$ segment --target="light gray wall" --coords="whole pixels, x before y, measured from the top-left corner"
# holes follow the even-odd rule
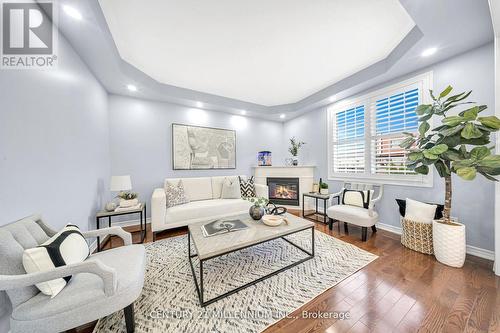
[[[0,70],[0,226],[34,213],[40,213],[50,225],[57,229],[70,222],[85,230],[94,228],[95,210],[100,207],[105,195],[110,173],[107,94],[63,37],[59,36],[59,69],[50,71],[34,70]],[[0,332],[7,332],[8,319],[4,316],[0,320]],[[3,295],[0,295],[0,317],[5,314],[3,310]]]
[[[488,44],[422,70],[374,87],[369,90],[375,90],[427,71],[433,70],[433,86],[436,91],[440,91],[450,84],[458,91],[474,90],[470,99],[489,106],[485,114],[491,115],[494,111],[494,65],[493,44]],[[454,186],[452,215],[459,217],[460,221],[466,225],[467,231],[467,244],[492,251],[494,247],[494,184],[488,181],[483,176],[478,176],[476,180],[469,182],[463,181],[457,177],[453,178]],[[302,163],[316,165],[316,178],[322,177],[325,181],[328,175],[327,156],[327,149],[326,108],[321,108],[285,123],[284,133],[286,138],[295,136],[307,142],[300,156]],[[444,182],[435,172],[433,188],[423,188],[386,185],[384,196],[378,207],[380,215],[380,222],[400,227],[399,217],[395,198],[411,198],[423,201],[444,202]],[[340,190],[341,182],[329,181],[332,191]]]
[[[251,175],[251,166],[257,165],[257,152],[263,150],[273,151],[273,164],[283,165],[283,123],[269,121],[217,112],[203,110],[167,103],[149,101],[115,95],[109,95],[111,161],[112,175],[131,174],[133,190],[139,193],[141,198],[149,203],[153,189],[162,186],[165,178],[174,177],[187,177],[227,175]],[[179,171],[172,170],[171,133],[171,123],[177,123],[231,129],[236,130],[236,169]]]

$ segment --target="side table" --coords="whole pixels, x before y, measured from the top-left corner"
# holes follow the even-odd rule
[[[119,216],[133,214],[140,214],[140,225],[141,239],[140,243],[143,243],[146,235],[146,203],[141,203],[139,208],[135,209],[132,209],[124,211],[113,211],[109,212],[104,210],[102,210],[96,213],[96,228],[100,230],[100,220],[104,218],[108,218],[108,227],[111,227],[111,220],[113,216]],[[100,237],[97,237],[97,252],[100,252]]]
[[[325,194],[325,195],[318,193],[313,192],[309,192],[307,193],[303,193],[302,204],[302,216],[305,218],[315,215],[319,215],[323,217],[323,222],[326,224],[328,220],[327,212],[327,203],[330,198],[330,194]],[[315,211],[316,212],[305,215],[305,197],[315,198]],[[323,201],[323,212],[318,211],[318,203],[319,199]]]

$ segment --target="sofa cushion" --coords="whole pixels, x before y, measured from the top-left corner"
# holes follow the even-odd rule
[[[369,215],[369,210],[364,208],[350,205],[333,205],[327,209],[327,214],[330,218],[341,221],[364,227],[374,226],[378,219],[378,213],[372,210],[372,216]]]
[[[52,270],[56,267],[82,262],[88,257],[90,253],[88,245],[79,228],[74,225],[68,224],[65,228],[61,229],[58,233],[45,242],[38,246],[25,250],[22,257],[23,265],[27,273],[34,273]],[[37,288],[46,295],[54,297],[65,287],[67,282],[71,279],[71,275],[66,277],[43,282],[36,284]]]
[[[369,206],[370,201],[373,194],[373,190],[366,190],[362,191],[360,190],[356,190],[344,189],[342,196],[342,201],[341,199],[342,204],[347,205],[357,206],[359,207],[368,208]]]
[[[240,187],[239,180],[235,177],[226,177],[223,183],[221,197],[221,199],[240,199],[241,197]]]
[[[254,182],[254,178],[253,176],[248,179],[245,179],[241,177],[238,177],[239,179],[241,194],[242,197],[245,198],[252,197],[256,197],[256,194]]]
[[[175,185],[171,184],[170,182],[165,185],[166,205],[167,208],[182,204],[188,203],[189,199],[186,197],[184,188],[182,180],[178,180],[180,181]]]
[[[219,199],[221,198],[222,188],[223,183],[226,178],[225,176],[218,176],[216,177],[211,177],[212,185],[212,198],[215,199]]]
[[[215,199],[209,200],[195,201],[182,205],[171,207],[167,209],[165,219],[166,223],[173,223],[190,220],[217,218],[219,216],[224,216],[233,213],[247,212],[252,204],[246,200],[240,199]]]
[[[212,199],[212,182],[211,177],[199,177],[195,178],[189,178],[165,179],[165,185],[168,183],[175,186],[182,179],[183,184],[185,193],[187,198],[191,201],[206,200]]]

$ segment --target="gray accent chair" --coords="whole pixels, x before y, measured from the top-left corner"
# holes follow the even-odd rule
[[[7,225],[0,227],[0,293],[6,293],[7,297],[0,297],[0,301],[10,301],[12,308],[10,319],[11,332],[59,332],[71,329],[109,315],[117,311],[124,309],[127,332],[134,332],[133,302],[140,296],[143,286],[146,260],[144,245],[132,245],[131,235],[119,227],[114,227],[83,232],[84,237],[89,238],[108,235],[116,235],[124,240],[124,246],[93,254],[85,262],[58,267],[53,270],[29,274],[25,272],[22,262],[22,255],[25,249],[35,247],[49,239],[57,232],[46,225],[38,215],[33,215]],[[64,289],[53,298],[43,294],[33,285],[37,283],[63,277],[74,275]],[[4,304],[0,308],[9,307]]]
[[[331,195],[330,200],[331,205],[327,210],[327,214],[329,218],[329,229],[333,230],[333,224],[336,220],[339,224],[339,232],[340,230],[340,221],[344,222],[344,230],[347,235],[348,231],[348,223],[355,225],[360,226],[362,230],[361,241],[367,241],[367,230],[370,226],[374,234],[377,231],[376,226],[379,216],[375,209],[375,204],[382,198],[383,192],[383,184],[372,184],[349,182],[344,182],[342,189],[337,193]],[[347,205],[343,205],[341,201],[342,194],[345,189],[362,191],[369,190],[373,190],[374,192],[372,197],[370,198],[368,208]],[[337,199],[337,203],[335,206],[333,200]]]

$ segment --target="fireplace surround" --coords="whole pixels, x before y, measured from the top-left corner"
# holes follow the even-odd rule
[[[267,184],[269,192],[269,199],[271,203],[292,206],[300,206],[300,187],[299,178],[295,177],[267,177]]]

